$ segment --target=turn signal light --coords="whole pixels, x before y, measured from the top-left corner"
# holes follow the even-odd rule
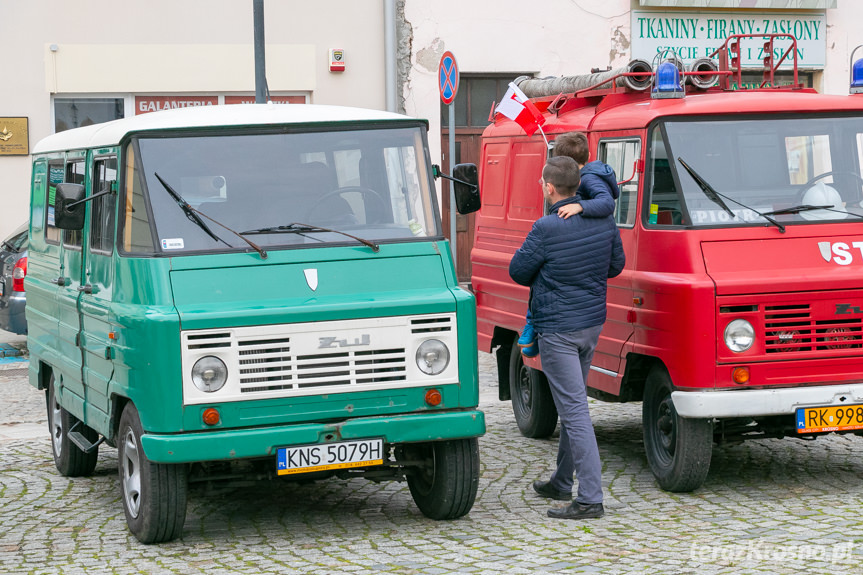
[[[220,421],[220,414],[218,410],[214,408],[208,408],[204,410],[202,417],[204,424],[211,426],[217,425]]]
[[[737,384],[745,384],[749,382],[750,378],[750,372],[749,368],[744,366],[745,367],[735,367],[732,371],[732,377],[733,381]]]
[[[428,389],[425,394],[425,402],[430,406],[435,407],[441,404],[442,400],[442,396],[439,390],[435,389]]]

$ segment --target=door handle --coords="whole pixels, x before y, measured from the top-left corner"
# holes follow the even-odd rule
[[[86,294],[91,294],[93,293],[93,289],[92,285],[88,284],[77,287],[77,290]]]
[[[66,284],[66,279],[63,277],[57,277],[57,278],[50,280],[50,283],[57,285],[61,287],[65,286]]]

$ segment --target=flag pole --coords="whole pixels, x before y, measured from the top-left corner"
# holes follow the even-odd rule
[[[548,150],[549,149],[550,151],[551,147],[549,141],[544,132],[541,126],[542,125],[537,125],[538,129],[542,136],[545,141]]]

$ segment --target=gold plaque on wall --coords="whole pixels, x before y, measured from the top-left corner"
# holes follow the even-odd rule
[[[0,117],[0,156],[5,155],[29,155],[29,142],[28,117]]]

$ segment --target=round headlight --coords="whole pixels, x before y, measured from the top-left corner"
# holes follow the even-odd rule
[[[416,354],[416,359],[417,365],[422,372],[429,375],[436,375],[442,372],[448,365],[450,357],[449,351],[446,345],[440,341],[435,339],[431,339],[422,343],[418,348]]]
[[[741,319],[737,319],[730,322],[727,326],[724,333],[724,339],[727,347],[733,352],[739,353],[749,350],[754,343],[755,335],[754,328],[748,321]]]
[[[213,392],[217,391],[223,387],[227,379],[227,369],[223,361],[214,356],[207,356],[200,359],[194,364],[191,374],[194,385],[200,390],[204,392]]]

